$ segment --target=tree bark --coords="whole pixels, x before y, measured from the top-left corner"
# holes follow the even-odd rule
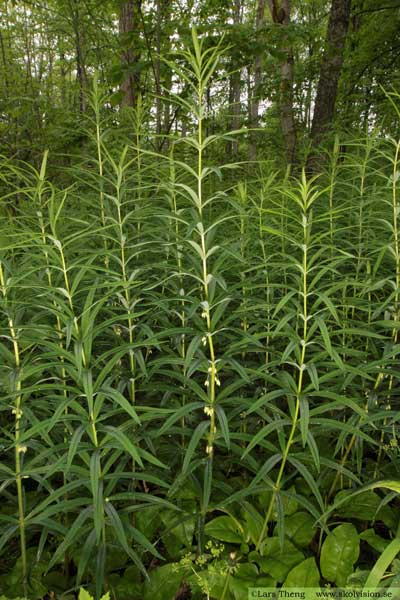
[[[311,132],[312,150],[308,162],[308,166],[312,172],[318,165],[318,159],[315,151],[323,139],[325,135],[331,128],[334,116],[339,82],[342,68],[346,38],[350,20],[351,8],[351,0],[332,0],[326,38],[326,46],[321,65],[313,116]]]
[[[269,7],[273,22],[279,24],[284,28],[283,33],[284,41],[282,50],[283,50],[284,59],[281,64],[280,108],[281,124],[282,132],[284,140],[286,156],[288,164],[294,164],[296,159],[296,131],[293,104],[293,90],[294,66],[293,51],[287,33],[287,29],[290,24],[291,4],[291,0],[282,0],[280,7],[277,0],[268,0]]]
[[[123,47],[122,53],[121,57],[124,71],[124,78],[120,88],[122,93],[121,106],[136,107],[138,97],[140,93],[140,74],[138,69],[135,70],[140,59],[140,49],[138,46],[141,4],[141,0],[122,0],[120,5],[119,22],[119,31]]]
[[[255,58],[254,65],[254,79],[250,107],[250,128],[254,129],[258,128],[259,122],[259,112],[260,90],[262,78],[262,53],[258,52]],[[265,0],[258,0],[256,15],[256,36],[258,37],[264,23]],[[249,157],[250,161],[254,161],[256,158],[256,140],[257,136],[255,131],[250,131]]]
[[[168,99],[172,81],[171,71],[168,69],[166,73],[162,72],[162,52],[169,54],[171,43],[169,32],[169,22],[171,18],[171,0],[157,0],[156,7],[156,58],[154,66],[156,97],[156,130],[157,138],[156,147],[160,151],[164,148],[168,148],[168,138],[164,136],[169,132],[171,125],[171,107]]]
[[[232,112],[231,119],[231,129],[234,131],[240,129],[241,96],[241,70],[236,68],[230,79],[230,104]],[[242,18],[242,4],[241,0],[234,0],[233,13],[233,23],[237,26],[241,24]],[[238,154],[238,140],[234,139],[230,143],[229,153],[233,159]]]

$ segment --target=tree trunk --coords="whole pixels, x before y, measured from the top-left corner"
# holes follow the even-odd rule
[[[284,137],[287,159],[289,164],[295,163],[296,143],[296,132],[293,105],[293,94],[294,62],[291,45],[285,33],[285,41],[284,52],[286,58],[282,64],[281,71],[282,75],[281,88],[281,116],[283,136]],[[284,17],[282,23],[283,27],[288,27],[290,23],[290,0],[282,0],[282,8],[284,12]]]
[[[80,4],[78,0],[70,0],[69,4],[71,12],[75,41],[76,62],[77,78],[79,89],[79,111],[83,113],[86,111],[86,101],[85,92],[87,85],[87,77],[85,59],[84,46],[83,25],[81,21]]]
[[[140,48],[138,48],[141,0],[122,0],[120,5],[119,22],[119,31],[123,47],[121,56],[124,70],[124,78],[120,88],[122,93],[121,106],[136,107],[138,97],[140,93],[140,73],[136,68],[140,58]]]
[[[58,45],[60,68],[60,87],[61,105],[65,108],[67,105],[67,92],[66,69],[66,60],[65,55],[62,38],[58,38]]]
[[[280,110],[282,132],[284,140],[286,156],[288,164],[294,164],[296,156],[296,131],[293,106],[293,92],[294,62],[292,48],[287,33],[287,29],[290,24],[291,4],[290,0],[282,0],[280,8],[276,0],[269,0],[268,2],[273,22],[279,24],[284,28],[283,33],[284,41],[282,50],[283,50],[284,59],[281,64]]]
[[[230,104],[232,112],[231,119],[231,129],[234,131],[240,129],[241,96],[241,70],[236,68],[230,79]],[[242,11],[241,0],[235,0],[233,10],[233,19],[234,25],[241,25],[241,13]],[[230,142],[229,152],[233,159],[238,154],[238,141],[236,138]]]
[[[258,52],[255,58],[254,67],[254,79],[250,107],[250,128],[254,129],[258,128],[259,122],[259,112],[260,90],[262,78],[262,53]],[[256,36],[258,37],[260,31],[264,23],[265,0],[258,0],[256,15]],[[252,161],[256,159],[256,144],[257,132],[251,130],[250,134],[249,159]]]
[[[162,119],[162,101],[161,96],[162,92],[161,87],[161,45],[162,13],[162,8],[161,4],[162,0],[157,0],[156,5],[156,59],[155,63],[156,103],[156,126],[157,144],[157,148],[160,149],[161,145]]]
[[[168,54],[170,50],[171,44],[170,36],[168,32],[171,15],[171,0],[157,0],[156,9],[156,58],[154,67],[156,94],[156,126],[157,140],[156,147],[160,152],[163,148],[168,150],[168,138],[166,137],[172,125],[171,120],[171,106],[169,100],[169,94],[172,84],[172,76],[170,68],[164,73],[161,68],[162,62],[161,58],[163,53]]]
[[[334,116],[339,81],[342,68],[346,37],[349,25],[351,9],[351,0],[332,0],[326,38],[326,46],[321,65],[314,110],[311,133],[312,149],[308,162],[309,169],[313,171],[318,167],[318,161],[315,150],[321,142],[326,134],[331,128]]]

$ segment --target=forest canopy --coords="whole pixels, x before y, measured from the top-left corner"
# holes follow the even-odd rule
[[[210,132],[244,128],[261,130],[239,140],[231,149],[241,160],[276,156],[303,163],[313,141],[319,143],[325,130],[343,132],[370,132],[376,127],[393,136],[398,130],[398,123],[385,93],[397,88],[399,83],[400,51],[398,36],[400,17],[398,2],[365,0],[310,0],[300,2],[285,0],[185,1],[161,0],[101,1],[58,0],[47,2],[1,1],[0,116],[4,153],[26,160],[35,159],[50,145],[55,154],[79,148],[84,138],[84,116],[88,111],[94,78],[108,96],[106,104],[116,123],[121,124],[121,108],[143,106],[142,126],[157,138],[156,146],[166,145],[162,138],[172,132],[187,133],[193,125],[185,110],[172,101],[170,91],[177,92],[184,98],[188,93],[187,85],[172,74],[168,60],[176,60],[175,52],[190,44],[190,28],[196,25],[199,35],[206,34],[208,45],[222,44],[226,50],[207,86],[207,126]]]

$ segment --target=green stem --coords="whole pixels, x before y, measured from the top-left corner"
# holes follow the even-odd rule
[[[20,373],[21,364],[20,351],[14,320],[9,312],[8,317],[8,325],[12,342],[16,373],[16,378],[15,389],[16,393],[15,406],[13,413],[15,416],[15,472],[17,492],[18,514],[22,571],[22,582],[24,595],[27,596],[28,591],[27,582],[28,569],[27,564],[26,537],[25,529],[26,529],[24,510],[24,493],[22,481],[22,473],[21,454],[26,453],[26,447],[20,444],[21,432],[21,420],[23,415]],[[8,301],[8,296],[2,263],[0,260],[0,285],[5,306],[7,307]]]

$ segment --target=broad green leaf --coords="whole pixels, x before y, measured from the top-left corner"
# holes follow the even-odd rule
[[[94,600],[94,598],[86,591],[82,588],[81,588],[79,592],[79,600]],[[110,600],[110,592],[106,592],[101,598],[100,600]]]
[[[88,592],[83,589],[81,589],[79,593],[79,600],[94,600],[92,596]]]
[[[139,530],[146,535],[147,539],[152,539],[154,534],[161,523],[161,517],[162,511],[159,506],[149,506],[139,511],[136,517],[136,525]]]
[[[349,523],[345,523],[340,525],[330,532],[324,542],[321,550],[320,565],[322,574],[325,579],[336,584],[340,587],[345,585],[348,577],[353,571],[353,566],[359,556],[360,546],[359,536],[357,531],[353,524]]]
[[[145,582],[143,590],[143,600],[175,600],[177,592],[185,575],[185,572],[180,565],[172,563],[158,567],[149,572],[149,581]]]
[[[296,548],[289,540],[285,539],[282,549],[278,537],[273,537],[271,538],[267,538],[263,552],[263,555],[257,560],[262,572],[279,582],[283,582],[293,567],[303,561],[304,557],[303,553]]]
[[[320,586],[320,575],[314,556],[306,559],[292,569],[289,573],[283,585],[283,588],[290,588],[294,587],[301,588],[307,588],[311,587],[316,588]]]
[[[307,512],[300,511],[290,515],[285,518],[284,531],[286,537],[298,547],[307,547],[310,543],[316,532],[315,525],[315,519]]]
[[[196,522],[195,514],[191,515],[179,514],[175,511],[169,510],[163,510],[160,515],[162,521],[167,528],[169,533],[177,537],[182,545],[190,546],[192,543]]]
[[[266,576],[260,576],[257,568],[254,563],[242,563],[237,566],[237,569],[229,581],[229,589],[233,596],[234,600],[243,600],[243,598],[247,598],[249,588],[254,587],[276,587],[276,581],[273,579]]]
[[[237,543],[239,544],[246,540],[243,539],[244,533],[243,529],[238,522],[229,516],[220,516],[207,523],[205,527],[205,534],[208,536],[224,542]]]
[[[140,572],[136,566],[129,566],[124,572],[117,584],[115,584],[115,590],[118,600],[143,600],[143,584],[141,580]]]
[[[335,511],[343,504],[347,503],[348,501],[369,490],[381,488],[385,488],[400,493],[400,482],[393,480],[381,480],[367,485],[354,492],[350,492],[348,496],[342,497],[338,500],[336,498],[332,506],[328,510],[323,513],[322,518],[326,519],[325,518],[334,511]]]
[[[392,509],[388,505],[382,506],[382,498],[372,490],[365,491],[354,497],[349,498],[348,502],[344,501],[346,497],[352,496],[352,492],[347,490],[342,490],[336,494],[335,501],[340,503],[336,511],[337,514],[344,517],[364,520],[368,521],[379,520],[383,521],[389,528],[394,528],[397,522],[396,517]]]

